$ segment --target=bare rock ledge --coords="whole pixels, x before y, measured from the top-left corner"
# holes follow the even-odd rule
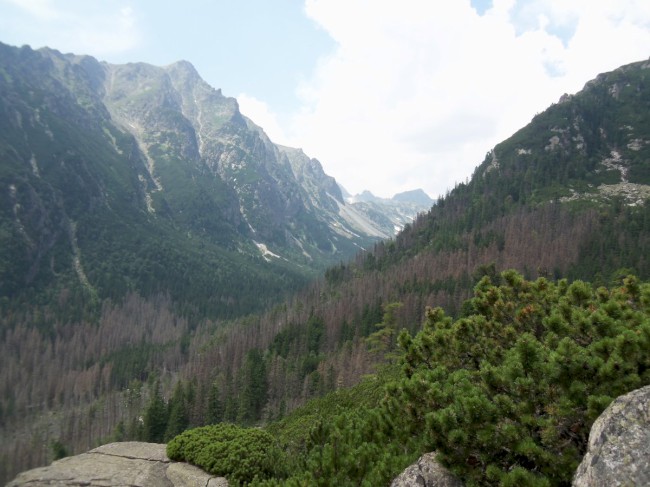
[[[135,442],[121,442],[104,445],[82,454],[55,461],[49,466],[34,469],[20,473],[7,487],[30,486],[56,486],[167,487],[228,487],[226,478],[215,477],[194,466],[184,463],[171,461],[166,454],[166,445],[162,444]]]

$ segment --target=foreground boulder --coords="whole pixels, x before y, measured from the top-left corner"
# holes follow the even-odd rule
[[[463,484],[435,459],[435,453],[426,453],[419,458],[417,462],[413,464],[392,481],[390,487],[463,487]]]
[[[575,474],[573,482],[573,487],[609,486],[650,486],[650,385],[617,398],[594,423],[589,436],[588,450]]]
[[[223,478],[215,477],[194,466],[185,463],[173,462],[166,456],[166,445],[162,444],[135,442],[121,442],[104,445],[85,453],[55,461],[50,466],[38,468],[20,473],[7,487],[30,486],[66,486],[73,485],[96,486],[165,487],[228,487],[228,482]]]

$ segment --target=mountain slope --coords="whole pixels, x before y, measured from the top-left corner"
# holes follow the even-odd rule
[[[319,162],[298,150],[276,146],[257,125],[240,114],[237,102],[206,84],[188,62],[179,62],[163,68],[140,63],[113,66],[88,56],[65,55],[47,48],[36,51],[0,45],[0,149],[1,245],[4,251],[0,257],[0,297],[55,303],[63,292],[67,309],[96,306],[104,298],[119,298],[131,290],[147,296],[169,292],[175,302],[204,310],[211,316],[231,316],[256,310],[290,290],[302,285],[328,264],[347,259],[358,250],[387,235],[344,203],[335,181],[324,173]]]
[[[344,204],[333,179],[325,174],[318,160],[308,158],[301,150],[274,145],[261,128],[242,115],[235,100],[224,96],[204,82],[189,63],[182,61],[163,68],[143,65],[108,66],[105,101],[110,113],[137,139],[157,177],[157,186],[151,189],[152,210],[157,211],[155,193],[166,195],[178,186],[178,174],[171,172],[181,166],[197,167],[223,182],[234,198],[239,210],[239,231],[290,260],[321,265],[330,261],[333,253],[338,259],[356,249],[355,245],[370,243],[375,233],[357,235],[347,232],[344,239],[339,239],[336,231],[341,222],[332,199]],[[185,215],[188,224],[210,213],[201,209],[197,215]],[[224,188],[214,188],[213,194],[224,194]]]
[[[480,264],[476,256],[481,253],[500,267],[526,267],[532,272],[538,268],[552,274],[592,278],[598,273],[605,278],[618,267],[631,267],[645,277],[648,273],[648,262],[643,255],[648,243],[648,198],[650,194],[650,127],[646,115],[650,109],[650,95],[647,85],[650,63],[646,61],[625,66],[605,74],[586,84],[582,91],[572,96],[564,95],[558,103],[534,117],[531,123],[494,148],[477,168],[469,184],[461,184],[426,216],[397,238],[396,245],[408,255],[426,249],[463,252],[474,266]],[[544,249],[554,241],[558,242],[556,249]]]
[[[168,193],[160,200],[161,216],[152,214],[153,194],[167,175],[154,172],[155,159],[141,149],[141,142],[115,124],[103,101],[106,68],[90,57],[65,56],[47,49],[36,51],[0,46],[2,72],[0,105],[2,129],[0,145],[3,156],[0,190],[3,199],[1,244],[3,249],[1,270],[2,294],[16,308],[22,299],[60,304],[59,312],[75,314],[107,297],[118,298],[131,289],[146,295],[167,291],[178,301],[189,299],[216,314],[242,313],[260,297],[250,298],[255,286],[235,295],[225,284],[243,275],[260,286],[258,292],[269,300],[273,295],[261,289],[275,281],[280,289],[288,290],[304,280],[304,273],[294,267],[260,268],[254,255],[239,252],[242,225],[236,197],[221,180],[198,167],[175,165],[172,170],[185,173],[177,182],[193,185],[191,190],[170,183]],[[210,238],[192,239],[190,232],[200,226]],[[191,225],[184,221],[183,209],[193,218]],[[185,208],[174,208],[176,200],[186,202]],[[206,222],[197,218],[202,210],[208,216]],[[188,129],[180,121],[178,133]]]
[[[399,329],[418,330],[426,307],[443,306],[450,314],[463,315],[462,305],[480,275],[496,277],[498,271],[513,268],[530,277],[588,279],[597,285],[620,281],[621,274],[632,271],[644,279],[650,278],[650,198],[642,196],[649,184],[650,158],[644,148],[650,144],[650,128],[645,122],[650,109],[649,62],[640,62],[606,74],[587,84],[584,90],[536,116],[530,124],[494,148],[476,170],[470,182],[458,186],[392,240],[377,243],[372,251],[361,254],[352,262],[327,269],[325,279],[314,284],[283,307],[246,322],[246,330],[254,330],[255,341],[249,343],[250,350],[262,350],[268,374],[263,419],[278,417],[287,406],[342,386],[354,384],[379,361],[396,346],[395,339]],[[245,353],[238,348],[243,341],[243,327],[236,326],[200,357],[201,363],[190,356],[185,374],[218,389],[227,403],[229,391],[236,397],[236,377],[245,378]],[[553,142],[560,129],[573,128],[576,120],[584,120],[562,146]],[[632,184],[640,191],[631,199],[628,191],[616,193],[607,187]],[[626,170],[609,169],[613,150],[620,154],[616,163]],[[226,359],[235,355],[241,358],[239,365]],[[626,86],[616,98],[614,86]],[[616,127],[623,127],[617,137],[611,135]],[[621,182],[622,172],[627,173],[628,182]]]

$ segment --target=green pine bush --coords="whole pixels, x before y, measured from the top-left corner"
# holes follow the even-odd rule
[[[474,296],[465,307],[466,316],[454,321],[438,308],[428,310],[423,330],[413,337],[404,331],[400,336],[404,378],[391,386],[384,414],[406,417],[401,423],[406,434],[419,434],[428,450],[437,450],[439,459],[470,485],[537,486],[568,485],[585,451],[590,429],[595,419],[614,398],[650,382],[650,285],[641,283],[632,275],[610,290],[579,281],[570,284],[565,280],[554,283],[542,278],[530,282],[514,271],[503,272],[497,285],[486,276],[476,285]]]
[[[220,423],[186,431],[172,439],[167,445],[167,454],[170,459],[178,461],[185,461],[195,465],[214,475],[227,477],[231,485],[249,484],[254,479],[264,479],[283,475],[282,469],[285,463],[283,456],[274,439],[268,432],[258,428],[244,428],[232,424]]]

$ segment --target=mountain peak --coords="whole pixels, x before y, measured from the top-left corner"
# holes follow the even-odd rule
[[[180,60],[175,62],[164,67],[166,71],[184,75],[184,76],[189,77],[196,79],[200,78],[200,76],[193,64],[188,61],[184,60]]]
[[[373,193],[368,190],[365,190],[355,196],[355,201],[374,201],[378,199]]]
[[[197,74],[198,74],[197,70],[196,69],[192,63],[186,60],[182,59],[168,65],[167,67],[175,67],[188,70]]]
[[[415,203],[423,205],[432,205],[434,201],[430,197],[426,192],[420,188],[416,189],[395,194],[392,199],[395,201]]]

